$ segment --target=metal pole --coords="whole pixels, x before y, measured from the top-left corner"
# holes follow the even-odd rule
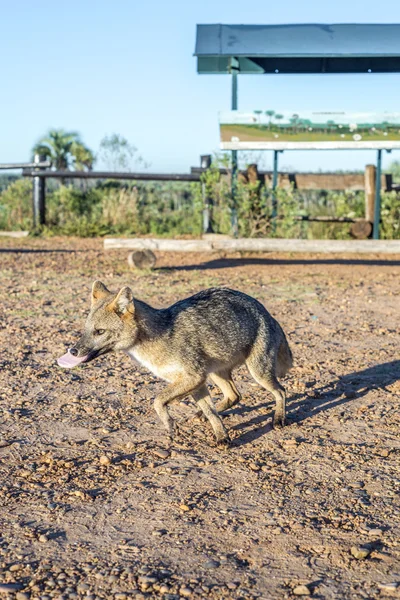
[[[379,233],[381,214],[381,168],[382,154],[382,150],[378,150],[377,155],[376,181],[375,195],[374,218],[373,235],[373,239],[378,240],[380,237],[380,231]]]
[[[274,149],[273,165],[273,169],[272,192],[272,229],[274,233],[276,231],[277,209],[277,202],[276,191],[278,183],[278,151]]]
[[[46,221],[45,198],[45,177],[33,177],[33,224],[35,229],[39,226],[45,225]],[[36,154],[35,153],[34,159],[34,163],[37,164],[44,162],[46,157]]]
[[[231,221],[232,236],[236,238],[238,237],[238,227],[237,204],[237,184],[238,162],[238,154],[236,150],[232,150],[232,171],[231,192],[232,198]],[[238,88],[237,71],[232,71],[231,110],[237,110],[238,106]]]

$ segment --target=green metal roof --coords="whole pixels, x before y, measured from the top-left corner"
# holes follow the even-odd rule
[[[198,72],[202,74],[224,74],[234,72],[245,74],[258,73],[369,73],[381,73],[400,72],[400,24],[309,24],[275,25],[235,25],[212,24],[197,26],[195,55],[198,60]]]

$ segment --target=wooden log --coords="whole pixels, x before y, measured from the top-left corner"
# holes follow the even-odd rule
[[[358,220],[352,224],[350,228],[350,232],[353,238],[358,239],[366,239],[371,236],[373,227],[371,222],[366,220]]]
[[[29,235],[29,231],[0,231],[0,236],[16,238],[21,238],[26,237]]]
[[[136,250],[132,252],[128,255],[128,263],[131,268],[144,269],[153,269],[156,263],[156,257],[154,253],[149,249],[142,250]]]
[[[400,254],[400,241],[396,240],[387,241],[383,240],[376,241],[370,240],[313,240],[287,239],[273,239],[243,239],[231,240],[227,242],[222,241],[213,243],[213,250],[217,250],[227,252],[231,251],[250,252],[292,252],[315,253],[379,253]]]
[[[213,250],[213,243],[207,239],[177,240],[173,239],[139,238],[125,239],[117,238],[104,238],[104,249],[121,249],[140,250],[149,249],[153,251],[192,252],[208,252]]]
[[[365,178],[365,217],[366,221],[373,222],[374,220],[375,193],[376,181],[376,166],[371,164],[367,165],[366,164],[364,180]]]
[[[115,238],[104,238],[104,249],[143,249],[148,248],[154,251],[197,252],[212,252],[216,251],[227,252],[281,252],[322,253],[326,254],[335,253],[346,253],[367,254],[371,253],[394,254],[400,254],[400,240],[318,240],[249,238],[208,240],[181,240],[146,238],[127,239]]]
[[[365,222],[365,219],[361,218],[340,217],[330,216],[314,216],[303,215],[299,216],[295,216],[293,220],[302,221],[312,222],[335,223],[355,223],[359,221]]]

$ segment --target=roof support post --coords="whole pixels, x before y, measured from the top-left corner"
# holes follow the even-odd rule
[[[213,199],[208,195],[207,191],[207,187],[203,178],[201,181],[202,196],[203,204],[203,233],[206,234],[214,233],[212,222],[212,217]],[[212,159],[211,155],[201,155],[201,168],[206,170],[210,168],[212,163]]]
[[[381,208],[381,169],[382,155],[382,151],[380,148],[377,153],[376,181],[375,195],[374,218],[373,235],[373,239],[379,240],[380,236],[380,232]]]
[[[283,152],[278,150],[274,150],[273,167],[272,191],[272,230],[274,234],[276,232],[277,218],[278,204],[277,199],[276,190],[278,186],[278,158],[279,152]]]
[[[233,150],[231,154],[232,164],[231,189],[232,204],[231,211],[231,226],[232,236],[237,239],[238,236],[238,226],[237,203],[237,185],[238,163],[238,154],[236,150]],[[238,110],[238,75],[239,65],[237,59],[231,58],[230,70],[231,74],[231,110]]]

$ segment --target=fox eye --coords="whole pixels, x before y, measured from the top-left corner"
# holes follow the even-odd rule
[[[94,330],[94,335],[99,336],[104,334],[105,332],[105,330],[103,329],[98,329]]]

